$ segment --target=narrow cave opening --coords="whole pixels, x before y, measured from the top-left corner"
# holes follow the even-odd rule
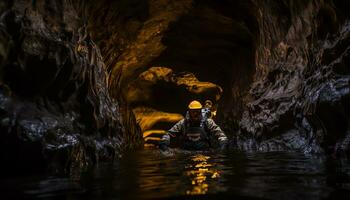
[[[128,102],[134,110],[137,119],[140,123],[142,131],[150,131],[150,129],[168,129],[186,112],[188,103],[193,100],[198,100],[203,103],[207,99],[212,101],[218,110],[216,118],[219,124],[226,118],[233,117],[237,125],[238,119],[242,113],[242,98],[247,92],[255,72],[255,65],[256,37],[258,33],[256,18],[254,14],[254,5],[244,1],[239,1],[238,4],[226,0],[223,7],[222,2],[200,1],[195,1],[192,6],[191,11],[170,24],[162,37],[161,43],[166,47],[158,56],[151,60],[137,78],[129,83],[127,90]],[[152,126],[146,125],[145,118],[149,119],[150,113],[145,114],[140,108],[148,108],[154,111],[154,120],[149,121]]]

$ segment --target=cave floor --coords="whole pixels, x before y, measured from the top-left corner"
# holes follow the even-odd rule
[[[187,152],[177,151],[173,154],[165,155],[154,149],[147,149],[142,151],[127,153],[120,161],[113,164],[101,164],[95,168],[81,174],[74,178],[40,175],[33,175],[29,177],[11,178],[0,179],[1,192],[5,199],[30,199],[34,198],[51,199],[215,199],[226,199],[234,197],[238,199],[337,199],[341,198],[350,199],[350,163],[346,161],[336,161],[315,157],[311,157],[296,153],[277,152],[269,153],[247,153]]]

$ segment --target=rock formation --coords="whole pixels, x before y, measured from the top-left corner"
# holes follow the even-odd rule
[[[349,16],[345,10],[349,8],[349,4],[342,1],[285,1],[279,2],[263,1],[256,4],[258,14],[256,18],[259,25],[259,33],[256,39],[256,72],[248,93],[244,98],[244,110],[239,121],[239,128],[240,132],[236,144],[240,149],[265,151],[284,150],[299,150],[306,153],[323,153],[340,154],[349,151],[349,69],[347,65],[349,58]]]
[[[260,0],[224,0],[220,1],[200,0],[122,0],[118,1],[104,0],[99,1],[83,0],[55,0],[51,1],[37,0],[27,1],[8,0],[0,2],[0,158],[6,163],[5,168],[20,167],[29,162],[27,169],[43,169],[50,165],[50,169],[70,171],[83,168],[101,160],[112,160],[127,149],[138,147],[142,142],[142,132],[154,129],[167,129],[183,115],[190,100],[195,99],[204,100],[209,99],[218,105],[217,120],[231,139],[231,149],[247,151],[298,151],[331,155],[348,155],[350,138],[349,119],[349,36],[350,24],[348,11],[350,7],[348,1],[336,0]]]

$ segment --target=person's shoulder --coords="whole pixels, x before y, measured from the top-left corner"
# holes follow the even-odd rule
[[[206,121],[207,124],[210,125],[215,124],[214,120],[210,118],[207,118]]]

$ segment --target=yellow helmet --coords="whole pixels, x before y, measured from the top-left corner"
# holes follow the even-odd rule
[[[188,106],[189,109],[202,109],[202,104],[198,101],[192,101]]]

